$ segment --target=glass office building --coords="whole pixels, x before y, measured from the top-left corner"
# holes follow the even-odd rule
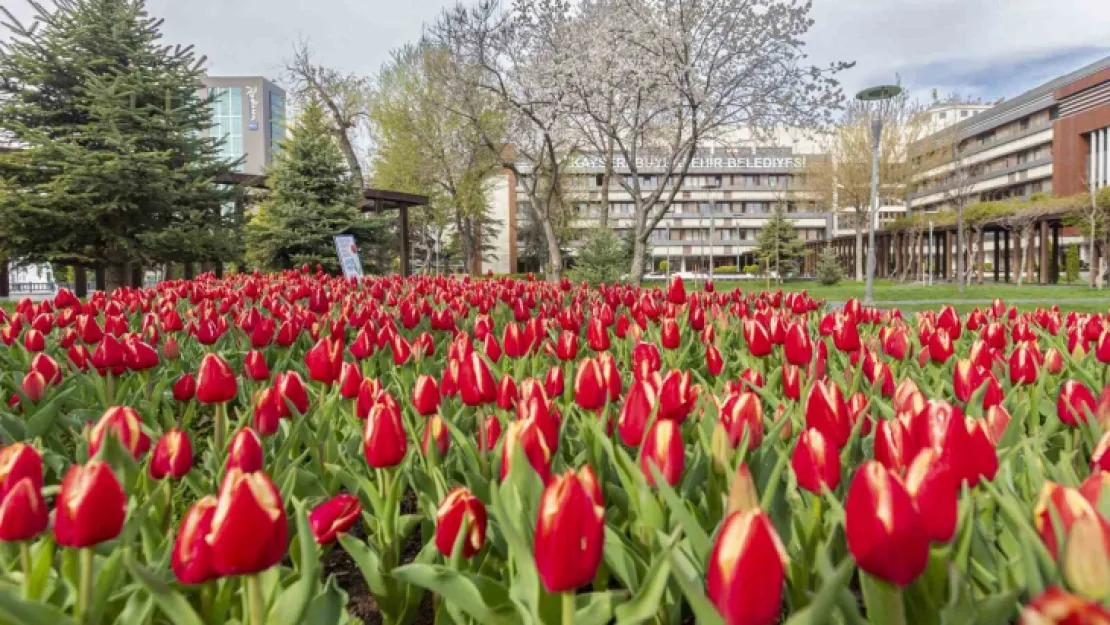
[[[221,153],[227,160],[238,162],[237,172],[260,175],[264,174],[272,162],[272,158],[285,135],[285,92],[267,79],[260,77],[226,77],[208,76],[203,79],[202,97],[211,97],[212,121],[211,136],[221,141]]]

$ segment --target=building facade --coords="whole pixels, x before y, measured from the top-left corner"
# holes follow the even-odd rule
[[[227,77],[207,76],[202,79],[201,97],[212,97],[212,125],[210,132],[212,137],[224,140],[221,147],[224,158],[239,161],[238,172],[259,175],[264,174],[285,135],[286,97],[284,90],[263,77]]]
[[[1012,99],[972,115],[930,137],[928,147],[941,157],[939,165],[925,173],[909,199],[911,211],[933,212],[951,207],[959,200],[966,202],[1025,199],[1036,193],[1067,196],[1110,184],[1110,56],[1096,62],[1039,86]]]

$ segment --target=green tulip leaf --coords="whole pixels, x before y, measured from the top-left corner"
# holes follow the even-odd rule
[[[316,552],[316,545],[308,523],[303,502],[297,499],[294,504],[300,562],[299,579],[293,585],[281,592],[271,609],[267,622],[282,625],[298,625],[317,592],[319,581],[318,567],[319,563]]]
[[[434,592],[456,608],[482,623],[493,625],[510,625],[520,622],[520,617],[510,598],[508,589],[494,580],[478,575],[453,570],[441,565],[425,564],[410,564],[393,570],[393,576],[404,582]]]
[[[48,603],[26,600],[9,593],[8,588],[0,589],[0,621],[14,625],[77,625],[77,622],[65,614],[58,608]],[[199,622],[192,625],[203,625]]]
[[[177,592],[168,584],[157,577],[140,564],[135,561],[133,555],[129,554],[124,558],[125,565],[133,577],[153,598],[166,617],[175,625],[206,625],[200,617],[193,609],[184,596]],[[50,621],[39,621],[45,623]]]
[[[669,557],[680,534],[677,532],[663,541],[663,549],[655,554],[653,561],[644,578],[643,584],[639,587],[631,600],[616,608],[615,614],[617,623],[622,624],[633,624],[646,622],[658,615],[670,578],[671,566]]]

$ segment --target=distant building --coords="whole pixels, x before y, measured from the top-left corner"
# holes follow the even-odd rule
[[[223,139],[222,151],[225,158],[232,160],[245,159],[238,168],[239,172],[259,175],[264,174],[285,135],[286,97],[285,91],[264,77],[235,77],[207,76],[202,79],[201,97],[213,95],[212,116],[213,125],[210,131],[213,138]]]

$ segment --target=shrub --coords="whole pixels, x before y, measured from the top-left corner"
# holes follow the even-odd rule
[[[713,274],[733,274],[737,272],[737,267],[734,265],[724,265],[713,268]]]
[[[599,228],[590,231],[586,236],[583,246],[579,252],[574,268],[568,273],[572,282],[585,282],[591,285],[618,282],[629,266],[624,243],[612,230]]]
[[[744,265],[743,272],[748,275],[756,275],[759,273],[760,269],[758,264],[753,264],[749,265]]]
[[[663,260],[658,263],[658,271],[661,273],[666,273],[668,269],[669,264],[667,260]]]
[[[841,281],[843,274],[840,266],[835,255],[832,250],[827,248],[819,257],[816,272],[816,276],[819,282],[824,285],[836,285]]]
[[[1071,245],[1066,249],[1065,268],[1065,277],[1067,283],[1072,283],[1078,280],[1080,268],[1080,258],[1079,247],[1076,245]]]

